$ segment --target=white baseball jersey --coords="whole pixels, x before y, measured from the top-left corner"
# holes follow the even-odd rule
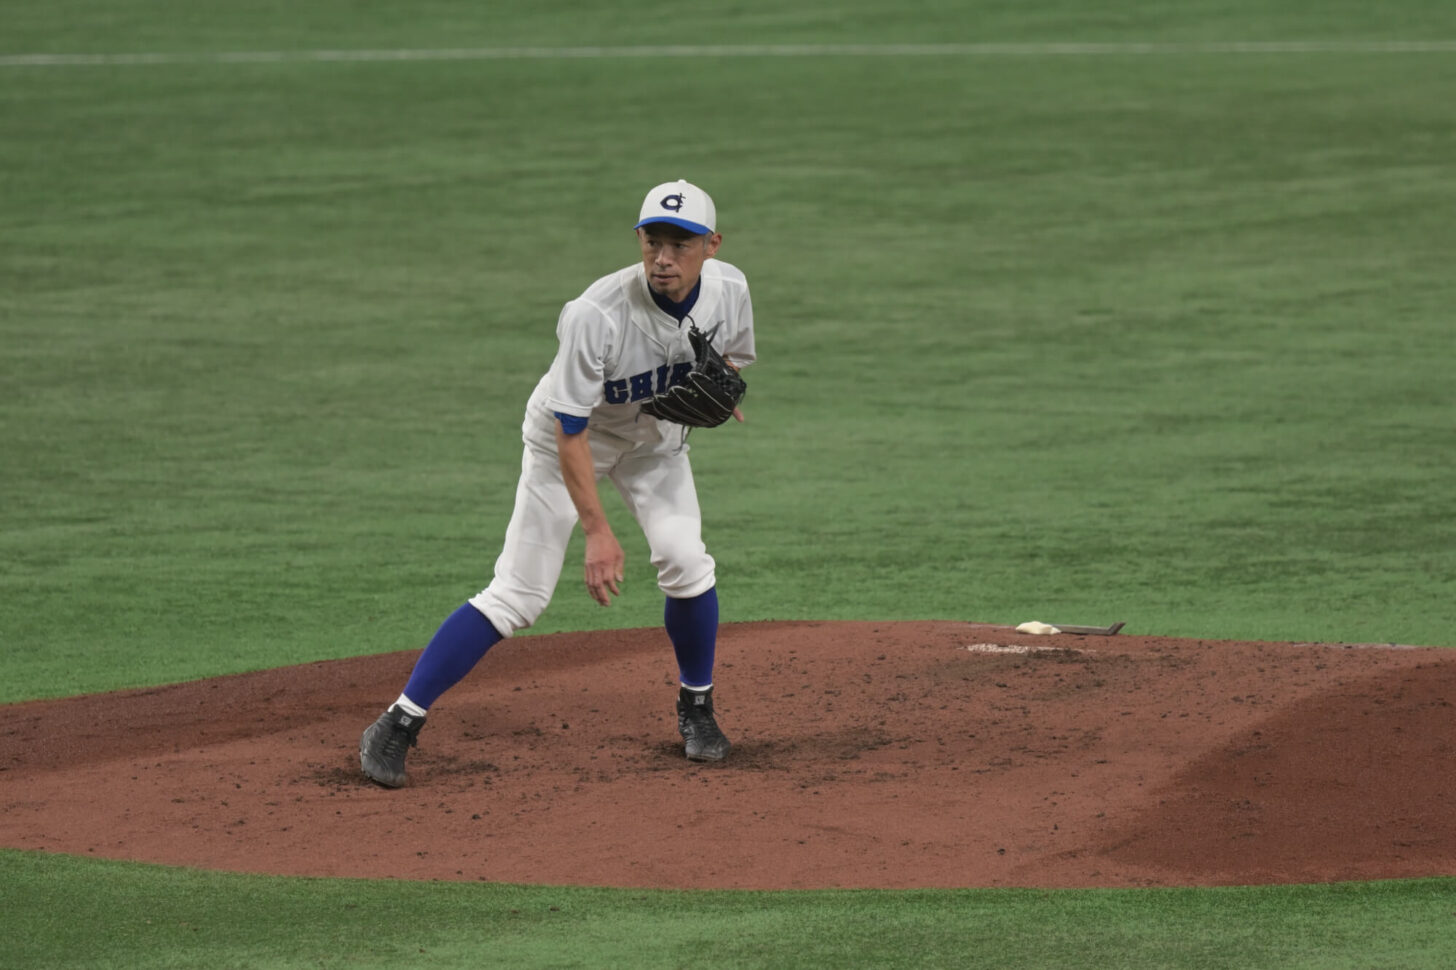
[[[611,478],[647,538],[660,589],[671,598],[692,598],[715,586],[715,563],[701,539],[701,516],[682,426],[640,414],[641,403],[682,379],[691,368],[690,323],[707,333],[717,327],[713,345],[738,367],[756,360],[751,302],[744,273],[728,263],[710,259],[703,263],[699,296],[682,324],[655,303],[641,262],[599,279],[563,308],[557,324],[559,352],[529,399],[522,431],[526,444],[514,510],[491,584],[470,601],[505,637],[533,624],[548,604],[562,570],[564,555],[578,516],[562,477],[555,440],[556,412],[586,419],[597,479]]]
[[[580,297],[565,304],[557,323],[558,353],[528,402],[524,430],[529,441],[542,444],[554,438],[554,412],[589,418],[588,430],[642,443],[660,440],[680,441],[680,427],[639,413],[641,402],[684,378],[693,356],[687,329],[690,322],[706,333],[717,327],[713,345],[740,369],[756,360],[751,302],[745,275],[733,265],[711,258],[703,263],[699,296],[682,325],[654,302],[641,262],[597,280]]]

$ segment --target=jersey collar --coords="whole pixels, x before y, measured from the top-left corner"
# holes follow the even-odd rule
[[[702,286],[701,275],[692,289],[684,300],[680,302],[673,301],[654,290],[648,285],[648,291],[656,305],[680,324],[689,314],[697,302]]]

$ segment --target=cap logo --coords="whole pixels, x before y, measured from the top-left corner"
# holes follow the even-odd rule
[[[684,198],[682,194],[673,194],[664,198],[661,202],[661,208],[675,212],[680,211],[684,203]]]

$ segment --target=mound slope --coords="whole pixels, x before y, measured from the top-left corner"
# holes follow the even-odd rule
[[[680,757],[672,708],[675,684],[670,648],[660,630],[523,637],[500,645],[436,707],[411,759],[412,785],[394,792],[371,786],[357,773],[357,736],[408,677],[414,650],[150,689],[13,705],[0,724],[0,846],[245,872],[643,887],[738,888],[1211,885],[1455,875],[1456,652],[1439,649],[1017,634],[1010,628],[957,623],[760,623],[725,626],[720,634],[717,709],[736,750],[724,765],[693,766]]]

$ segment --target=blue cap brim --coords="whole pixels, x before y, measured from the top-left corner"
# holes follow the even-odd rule
[[[633,229],[641,228],[646,225],[657,223],[665,223],[677,226],[695,234],[702,235],[712,234],[713,230],[701,224],[684,219],[672,217],[653,217],[638,222]]]

